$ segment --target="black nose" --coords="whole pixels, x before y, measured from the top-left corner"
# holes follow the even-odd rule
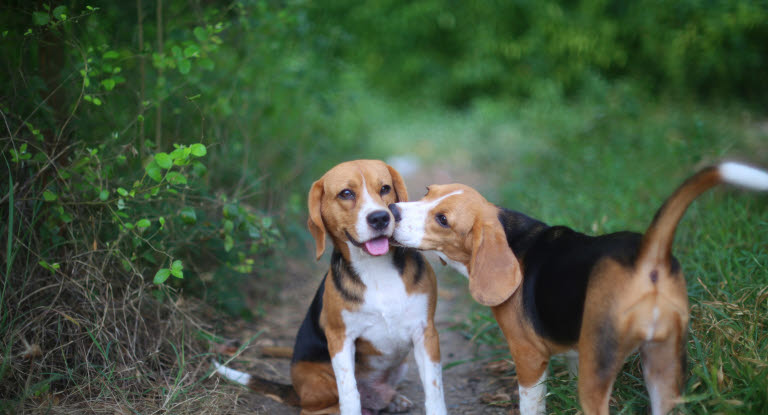
[[[370,213],[367,217],[367,222],[372,228],[376,230],[380,230],[384,229],[389,225],[390,221],[390,217],[388,212],[384,210],[380,210]]]
[[[396,222],[402,221],[401,220],[401,213],[400,209],[395,203],[388,205],[388,207],[392,213]]]

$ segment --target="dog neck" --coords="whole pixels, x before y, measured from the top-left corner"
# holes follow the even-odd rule
[[[544,223],[520,213],[503,208],[499,208],[498,218],[504,230],[508,244],[517,258],[522,262],[528,250],[539,234],[550,227]]]

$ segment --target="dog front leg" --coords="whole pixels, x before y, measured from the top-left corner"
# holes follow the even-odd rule
[[[418,366],[420,378],[423,385],[425,397],[425,406],[427,415],[439,415],[446,414],[446,409],[443,390],[441,361],[440,357],[439,340],[438,334],[434,326],[430,324],[422,331],[417,331],[413,338],[414,348],[414,355]]]
[[[355,350],[354,339],[346,336],[328,336],[328,345],[331,356],[331,361],[336,381],[338,391],[340,411],[342,415],[357,415],[362,413],[361,406],[360,395],[357,387],[355,375],[355,360],[354,362]]]

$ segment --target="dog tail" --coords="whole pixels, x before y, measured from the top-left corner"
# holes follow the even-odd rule
[[[218,373],[225,378],[229,380],[245,386],[272,399],[287,405],[299,407],[300,403],[299,397],[292,385],[284,384],[272,381],[232,369],[213,360],[213,363]]]
[[[718,165],[705,168],[689,178],[667,199],[658,211],[643,237],[638,257],[640,263],[647,261],[651,263],[669,265],[671,256],[671,249],[677,225],[690,204],[701,194],[717,184],[726,183],[757,191],[768,191],[768,172],[744,164],[733,162],[725,162]]]

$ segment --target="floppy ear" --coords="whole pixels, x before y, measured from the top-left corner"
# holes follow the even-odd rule
[[[321,210],[321,201],[324,191],[323,180],[322,178],[314,182],[310,190],[308,198],[308,202],[309,218],[307,224],[310,231],[315,240],[316,246],[316,259],[320,259],[325,249],[326,230],[322,219]]]
[[[496,306],[507,300],[519,286],[522,280],[522,273],[519,262],[508,245],[506,237],[500,224],[477,222],[473,229],[473,245],[469,271],[469,286],[471,295],[477,302],[487,306]]]
[[[391,166],[387,165],[387,167],[393,180],[393,186],[395,191],[396,197],[396,202],[408,202],[408,197],[407,190],[403,179],[399,173]]]

